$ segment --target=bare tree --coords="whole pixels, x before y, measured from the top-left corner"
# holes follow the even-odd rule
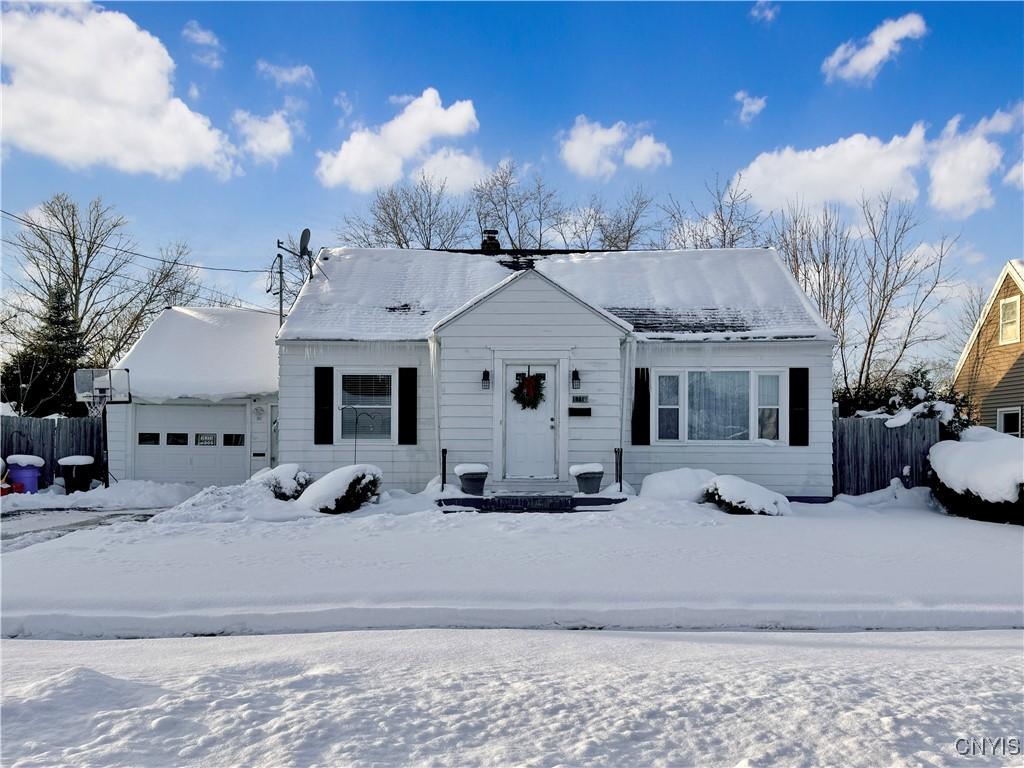
[[[756,247],[763,244],[765,238],[762,229],[762,214],[752,206],[751,194],[742,186],[742,176],[738,175],[723,185],[716,174],[714,183],[706,183],[705,187],[709,200],[706,210],[693,202],[687,207],[671,195],[660,207],[664,215],[662,239],[666,247],[683,248],[727,248]]]
[[[568,248],[578,248],[582,250],[587,250],[595,248],[600,244],[600,230],[604,215],[604,204],[596,194],[590,197],[584,204],[563,209],[562,214],[556,223],[554,228],[562,244]]]
[[[636,185],[624,196],[614,208],[605,211],[598,224],[602,247],[611,250],[626,250],[635,249],[645,244],[642,239],[653,229],[647,216],[655,201],[641,185]]]
[[[959,309],[948,326],[948,333],[946,339],[946,348],[952,358],[957,359],[967,344],[981,315],[987,302],[987,293],[981,285],[973,283],[965,283],[959,299]]]
[[[75,320],[94,365],[108,367],[133,344],[153,316],[168,304],[197,302],[202,289],[195,270],[185,263],[189,253],[187,245],[175,244],[163,249],[157,267],[137,265],[126,219],[97,197],[83,209],[67,194],[58,194],[43,203],[35,213],[29,214],[13,242],[21,274],[9,277],[11,290],[4,294],[5,311],[14,309],[23,321],[6,327],[15,343],[24,343],[39,317],[47,298],[58,285],[66,288],[73,307]]]
[[[397,184],[377,191],[365,215],[346,215],[342,227],[337,232],[343,243],[360,247],[420,248],[425,249],[458,247],[468,241],[467,224],[470,214],[470,207],[467,202],[450,194],[445,181],[422,174],[416,181]]]
[[[564,238],[567,211],[559,196],[539,173],[534,173],[528,181],[523,181],[515,161],[507,160],[500,163],[494,171],[475,185],[473,191],[474,209],[480,230],[492,228],[498,230],[500,239],[506,247],[524,249],[551,247]]]

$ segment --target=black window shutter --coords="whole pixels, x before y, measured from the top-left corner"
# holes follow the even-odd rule
[[[330,367],[314,367],[314,409],[313,438],[314,444],[332,444],[334,440],[333,432],[334,420],[334,369]]]
[[[809,446],[809,368],[789,368],[789,444],[795,446]]]
[[[415,445],[417,441],[417,368],[399,368],[398,373],[398,443],[404,445]]]
[[[631,441],[633,445],[650,445],[650,368],[635,368],[635,374],[631,428]]]

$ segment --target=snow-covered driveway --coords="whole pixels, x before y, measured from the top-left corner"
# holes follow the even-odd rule
[[[951,518],[926,508],[924,491],[892,497],[883,492],[853,504],[797,505],[787,517],[731,516],[707,505],[636,498],[612,510],[564,515],[442,513],[412,495],[351,516],[307,515],[289,522],[135,523],[84,531],[3,555],[3,634],[27,637],[161,637],[194,634],[291,632],[393,627],[804,628],[1012,628],[1024,625],[1022,528]]]
[[[1012,631],[920,633],[632,633],[500,630],[409,630],[249,637],[87,642],[3,641],[2,759],[5,765],[203,766],[360,765],[825,765],[1017,765],[1020,757],[960,757],[957,739],[1024,737],[1022,633]]]

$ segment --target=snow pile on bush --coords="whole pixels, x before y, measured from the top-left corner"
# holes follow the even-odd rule
[[[676,500],[697,502],[701,501],[710,481],[716,477],[714,473],[705,469],[683,468],[650,474],[644,478],[639,496],[665,500]]]
[[[919,365],[903,376],[894,392],[888,399],[888,405],[870,410],[856,410],[853,416],[863,418],[883,418],[887,428],[897,428],[905,425],[915,418],[935,418],[955,435],[969,425],[967,398],[949,387],[939,392],[932,381],[930,371]],[[882,398],[885,403],[883,392],[877,392]]]
[[[960,441],[942,441],[932,446],[928,454],[932,468],[940,482],[948,488],[958,493],[970,493],[987,502],[1017,502],[1020,498],[1021,486],[1024,482],[1024,440],[984,427],[975,426],[967,429],[962,433]]]
[[[378,495],[382,478],[382,471],[377,466],[366,464],[359,464],[344,467],[334,470],[310,485],[299,497],[297,502],[319,512],[335,514],[355,511]]]
[[[5,496],[3,500],[3,510],[7,512],[47,509],[91,509],[113,510],[166,508],[180,503],[196,493],[196,488],[190,485],[137,480],[125,480],[112,485],[64,495],[53,491],[34,494],[16,494]]]
[[[266,486],[278,500],[296,500],[312,482],[312,475],[301,469],[299,465],[294,463],[289,463],[270,468],[265,468],[255,473],[250,479],[250,483],[254,482]]]
[[[776,516],[789,514],[791,510],[788,499],[784,496],[761,486],[732,475],[719,475],[708,483],[703,500],[717,505],[727,512],[734,514],[758,514]]]

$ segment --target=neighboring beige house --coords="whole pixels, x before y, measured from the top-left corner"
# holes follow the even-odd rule
[[[1024,406],[1024,343],[1021,330],[1021,307],[1024,290],[1024,259],[1013,259],[1004,266],[955,369],[954,380],[956,389],[971,396],[979,423],[1002,432],[1022,436],[1022,410]]]

